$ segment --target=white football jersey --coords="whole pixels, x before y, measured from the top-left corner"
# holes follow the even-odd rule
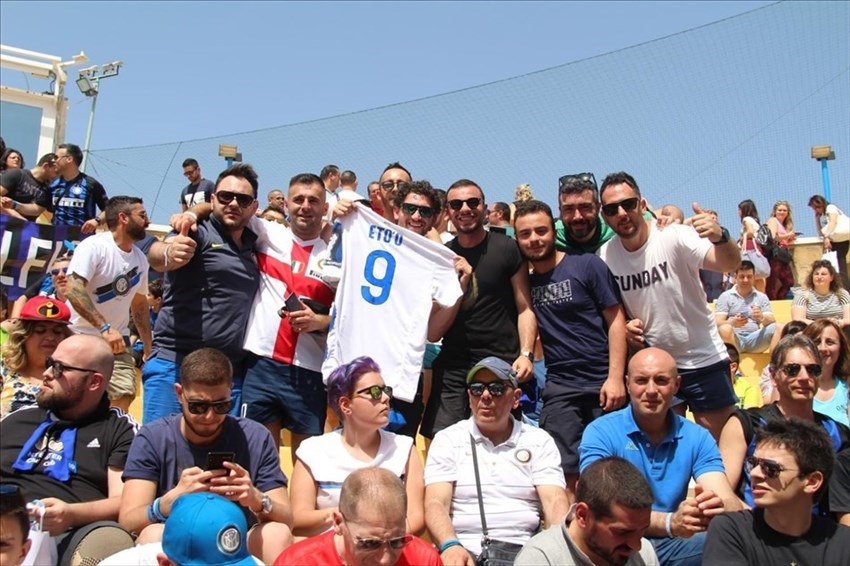
[[[426,344],[428,323],[433,300],[443,307],[452,307],[462,294],[458,278],[453,265],[454,253],[449,249],[411,231],[393,224],[362,205],[354,212],[340,219],[342,226],[342,272],[332,313],[332,321],[327,344],[327,355],[322,367],[325,383],[334,369],[360,356],[368,356],[377,361],[386,384],[394,388],[393,396],[410,403],[415,397]]]

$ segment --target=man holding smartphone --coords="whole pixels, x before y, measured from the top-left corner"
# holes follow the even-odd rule
[[[163,525],[175,500],[184,493],[209,492],[217,494],[241,506],[249,526],[248,543],[251,553],[268,564],[292,542],[290,527],[292,518],[286,479],[280,468],[279,456],[271,436],[263,426],[249,419],[233,417],[228,414],[232,406],[232,366],[227,357],[217,349],[203,348],[186,356],[180,369],[180,381],[174,387],[182,412],[147,424],[140,430],[130,450],[123,477],[125,481],[118,521],[128,530],[138,534],[139,545],[162,540]]]

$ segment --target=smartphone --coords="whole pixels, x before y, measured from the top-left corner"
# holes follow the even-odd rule
[[[222,451],[222,452],[207,452],[205,471],[225,469],[223,465],[224,462],[233,462],[235,458],[235,453],[233,452]]]
[[[295,293],[290,293],[285,299],[284,309],[285,309],[291,312],[303,310],[305,308],[303,304]]]

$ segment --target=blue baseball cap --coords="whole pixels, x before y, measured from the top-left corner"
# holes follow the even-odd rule
[[[218,495],[210,493],[194,493],[181,496],[172,505],[171,512],[166,521],[162,541],[163,550],[167,557],[180,566],[204,566],[223,565],[256,566],[257,562],[249,553],[247,545],[247,523],[241,508],[234,503]]]
[[[490,356],[479,361],[467,374],[467,383],[471,383],[477,372],[483,369],[487,369],[502,381],[507,381],[515,388],[519,386],[516,374],[511,365],[501,359],[494,356]]]

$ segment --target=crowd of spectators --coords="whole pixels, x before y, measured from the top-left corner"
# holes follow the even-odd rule
[[[850,436],[848,406],[850,299],[842,280],[847,263],[817,260],[791,305],[792,323],[777,322],[771,301],[792,293],[793,275],[778,248],[788,249],[795,237],[789,203],[779,200],[763,226],[752,200],[740,202],[741,238],[735,239],[711,211],[694,202],[690,215],[671,204],[654,210],[630,173],[611,173],[599,185],[591,172],[559,178],[555,212],[526,185],[517,186],[515,202],[488,204],[483,187],[465,178],[440,191],[395,162],[359,194],[357,174],[334,165],[293,176],[285,189],[271,189],[262,208],[258,174],[239,162],[207,181],[194,157],[181,162],[189,184],[179,192],[169,235],[151,242],[144,202],[135,196],[108,196],[101,183],[79,170],[82,154],[74,144],[63,144],[28,171],[14,149],[3,152],[2,212],[26,221],[42,216],[90,235],[49,265],[43,281],[14,303],[3,328],[0,464],[3,564],[19,564],[26,554],[52,548],[60,563],[149,564],[721,564],[843,564],[850,552]],[[827,251],[847,252],[839,209],[812,196]],[[738,375],[742,354],[770,354],[763,402],[753,381]],[[735,279],[710,308],[704,283],[710,273]],[[770,276],[761,277],[747,252],[768,252]],[[141,426],[128,414],[141,383]],[[284,474],[281,454],[293,462],[291,479]],[[424,461],[416,435],[424,436]],[[149,268],[165,275],[148,279]]]

